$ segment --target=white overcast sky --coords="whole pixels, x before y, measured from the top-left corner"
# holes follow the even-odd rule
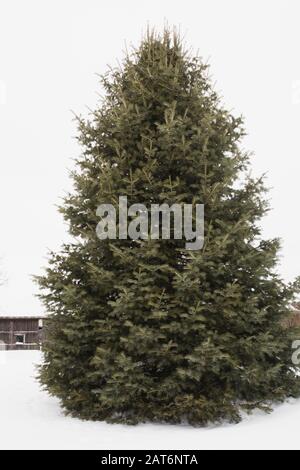
[[[98,100],[97,93],[101,92],[96,74],[105,72],[108,64],[115,65],[118,59],[122,59],[125,43],[137,45],[148,24],[161,29],[166,21],[171,25],[180,26],[187,43],[211,64],[211,73],[226,105],[237,114],[244,114],[248,135],[243,145],[255,153],[252,162],[254,175],[267,172],[273,211],[263,222],[265,237],[282,237],[281,265],[279,269],[284,279],[291,280],[300,273],[299,250],[299,224],[298,204],[300,193],[299,175],[300,171],[300,54],[299,1],[253,0],[127,0],[25,0],[1,0],[0,9],[0,256],[6,283],[0,290],[0,314],[39,314],[44,310],[35,296],[36,290],[30,275],[39,273],[46,262],[47,250],[58,248],[68,237],[66,227],[56,208],[65,192],[71,187],[67,171],[73,166],[72,160],[80,151],[74,138],[76,131],[71,111],[87,114],[87,107],[94,108]]]

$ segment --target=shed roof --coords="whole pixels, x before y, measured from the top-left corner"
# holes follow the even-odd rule
[[[18,320],[38,320],[43,319],[46,317],[44,316],[20,316],[2,315],[0,313],[0,321],[1,319]]]

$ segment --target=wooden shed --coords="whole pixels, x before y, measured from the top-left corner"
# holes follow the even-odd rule
[[[43,337],[43,317],[35,316],[0,316],[0,349],[11,350],[17,350],[40,349]]]

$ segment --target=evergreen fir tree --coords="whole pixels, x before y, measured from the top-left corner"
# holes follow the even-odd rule
[[[242,410],[263,409],[270,410],[270,404],[299,394],[300,385],[291,361],[293,341],[297,330],[283,327],[297,284],[285,285],[275,272],[279,246],[279,240],[262,240],[259,222],[268,209],[263,180],[249,177],[249,155],[242,150],[243,122],[225,110],[209,79],[207,66],[198,58],[185,51],[178,35],[165,31],[163,35],[148,33],[138,49],[125,57],[122,67],[110,71],[102,80],[107,95],[88,121],[78,117],[79,139],[83,151],[73,175],[74,193],[67,196],[61,209],[75,242],[64,245],[60,253],[51,253],[46,274],[38,278],[41,289],[41,297],[49,313],[43,363],[40,372],[40,381],[52,395],[57,396],[68,413],[86,419],[131,423],[150,421],[175,423],[184,421],[197,425],[226,420],[238,422]],[[205,203],[205,240],[203,250],[186,251],[184,240],[99,240],[96,234],[97,208],[101,203],[111,203],[117,207],[119,196],[128,196],[128,204],[175,203]]]

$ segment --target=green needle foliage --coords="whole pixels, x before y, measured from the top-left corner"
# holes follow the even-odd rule
[[[286,286],[275,272],[279,246],[279,240],[262,240],[259,222],[268,209],[263,180],[249,177],[249,155],[242,150],[243,122],[224,109],[210,82],[207,66],[198,58],[186,52],[178,35],[167,30],[161,35],[149,32],[138,49],[126,56],[121,67],[111,71],[101,79],[107,95],[88,121],[78,117],[79,141],[84,149],[73,174],[74,192],[66,197],[61,211],[69,225],[74,242],[63,246],[59,253],[51,253],[45,276],[38,277],[42,299],[49,313],[40,380],[49,392],[59,398],[66,412],[81,418],[133,424],[146,421],[175,423],[186,422],[197,425],[223,421],[238,422],[242,410],[269,409],[271,404],[299,394],[300,384],[291,360],[293,340],[297,339],[297,331],[283,326],[299,282]],[[184,240],[98,240],[96,233],[97,222],[96,209],[100,203],[112,203],[117,207],[119,196],[128,196],[128,204],[143,203],[148,207],[152,203],[205,203],[205,241],[203,250],[187,251]]]

